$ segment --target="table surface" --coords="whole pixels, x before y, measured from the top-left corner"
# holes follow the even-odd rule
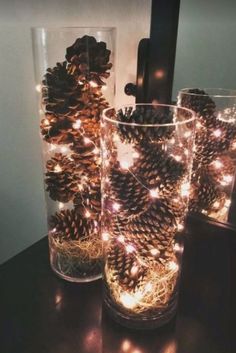
[[[1,266],[0,271],[1,290],[0,295],[0,353],[7,353],[182,353],[223,353],[236,352],[230,348],[230,318],[232,311],[230,297],[230,253],[235,242],[230,242],[236,234],[229,230],[212,225],[194,221],[191,225],[186,236],[181,288],[177,318],[169,325],[161,329],[150,331],[134,331],[123,328],[111,320],[102,308],[102,285],[101,281],[85,284],[75,284],[64,281],[56,276],[50,269],[48,258],[48,246],[46,237]]]

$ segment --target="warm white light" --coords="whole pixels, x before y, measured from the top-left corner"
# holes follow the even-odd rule
[[[117,239],[119,242],[124,243],[125,239],[123,235],[119,235]]]
[[[126,247],[126,251],[127,253],[131,253],[135,251],[135,249],[132,245],[128,244]]]
[[[93,153],[97,155],[98,154],[100,154],[100,152],[99,148],[95,147],[93,151]]]
[[[176,156],[172,156],[174,157],[177,162],[178,160],[178,162],[182,160],[182,157],[178,155],[174,155]]]
[[[104,241],[108,241],[110,236],[109,237],[109,233],[107,232],[103,232],[102,235],[102,240]]]
[[[68,148],[66,146],[62,146],[60,149],[62,153],[64,153],[68,152]]]
[[[89,81],[91,87],[94,87],[92,88],[98,87],[97,83],[91,80],[92,81]]]
[[[107,90],[107,86],[105,85],[103,85],[101,89],[104,91]]]
[[[234,151],[236,148],[236,140],[234,143],[233,141],[232,148]]]
[[[220,204],[220,202],[219,201],[215,201],[213,205],[213,207],[218,208],[219,208]]]
[[[135,298],[133,298],[135,297],[129,294],[124,292],[125,293],[121,293],[120,298],[120,300],[123,306],[129,309],[130,309],[134,308],[137,304],[137,302]]]
[[[44,119],[44,124],[45,126],[49,126],[50,123],[48,119]]]
[[[173,271],[177,271],[179,267],[177,263],[173,261],[170,261],[168,265],[168,268]]]
[[[190,185],[187,181],[185,184],[184,182],[181,186],[181,195],[182,197],[186,197],[189,196]]]
[[[56,149],[58,147],[56,145],[52,144],[50,146],[50,151],[52,151]]]
[[[151,189],[150,192],[151,197],[154,198],[158,198],[158,189]]]
[[[184,153],[187,157],[189,155],[189,151],[186,149],[185,148]]]
[[[184,137],[187,138],[191,136],[191,131],[188,131],[184,133]]]
[[[115,211],[119,211],[120,207],[121,207],[118,203],[114,202],[112,206],[113,210]]]
[[[207,210],[203,209],[202,210],[201,212],[206,215],[207,215]]]
[[[160,254],[160,251],[158,249],[154,248],[150,250],[150,252],[152,256],[156,256]]]
[[[74,125],[72,125],[74,129],[79,129],[81,126],[81,120],[79,119],[77,119],[75,123],[72,124]]]
[[[226,183],[231,183],[233,180],[233,176],[231,175],[225,175],[224,174],[223,179]]]
[[[140,156],[138,152],[135,151],[133,154],[133,158],[139,158],[139,156]]]
[[[124,340],[121,346],[121,348],[123,352],[127,352],[131,347],[131,345],[130,341],[126,339],[127,340]]]
[[[231,205],[231,200],[229,199],[228,198],[225,202],[225,206],[228,207]]]
[[[199,121],[196,123],[196,128],[199,129],[203,126],[202,125]]]
[[[169,142],[171,143],[169,144],[175,144],[175,139],[173,138],[171,138]]]
[[[219,160],[216,160],[212,163],[216,169],[219,169],[223,167],[223,163]]]
[[[121,161],[120,160],[120,164],[121,168],[126,170],[129,169],[129,168],[131,165],[132,164],[125,160]]]
[[[91,215],[91,213],[87,210],[86,209],[85,216],[87,218],[89,218]]]
[[[38,86],[37,84],[35,88],[36,90],[36,91],[40,93],[41,91],[41,85],[39,83]]]
[[[182,231],[184,228],[185,227],[181,224],[178,224],[177,227],[178,231]]]
[[[151,292],[153,287],[152,284],[153,283],[148,282],[145,286],[145,292]]]
[[[220,137],[222,133],[223,132],[219,129],[216,129],[213,133],[214,136],[216,137]]]
[[[54,168],[54,172],[58,173],[62,171],[62,169],[58,163]]]
[[[64,205],[64,203],[60,202],[59,203],[59,209],[63,209]]]
[[[84,140],[83,138],[85,144],[89,144],[91,141],[89,138],[85,137],[84,136]]]
[[[183,248],[180,244],[176,243],[175,242],[174,248],[173,248],[175,252],[177,252],[181,253],[183,250]]]
[[[139,270],[139,267],[137,266],[133,266],[130,271],[131,276],[135,277],[137,274]]]

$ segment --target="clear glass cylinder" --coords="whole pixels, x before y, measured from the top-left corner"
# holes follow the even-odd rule
[[[101,277],[102,244],[100,230],[101,215],[100,170],[101,166],[100,149],[100,116],[103,110],[113,104],[115,85],[115,68],[114,64],[115,50],[115,28],[71,28],[32,28],[32,34],[36,83],[36,89],[38,93],[40,124],[40,134],[42,142],[46,203],[48,218],[48,229],[51,267],[60,276],[67,280],[76,282],[93,280]]]
[[[104,247],[104,298],[106,306],[115,320],[128,327],[140,328],[151,328],[163,325],[175,315],[177,304],[178,290],[183,246],[182,239],[184,220],[187,210],[193,152],[195,128],[195,114],[190,110],[167,105],[161,105],[138,104],[104,110],[102,126],[102,236]]]
[[[193,164],[193,169],[189,207],[191,212],[201,213],[218,221],[227,222],[229,214],[232,193],[235,179],[236,163],[236,90],[220,89],[203,89],[187,88],[180,91],[178,97],[178,105],[184,107],[194,110],[197,114],[196,133],[195,156]]]

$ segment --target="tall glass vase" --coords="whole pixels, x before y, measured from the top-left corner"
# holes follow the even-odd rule
[[[113,318],[125,326],[137,328],[151,328],[161,326],[170,320],[176,313],[182,252],[183,248],[182,237],[184,226],[184,219],[187,211],[194,143],[195,125],[195,114],[190,110],[167,105],[137,105],[105,109],[103,115],[102,130],[102,236],[104,247],[105,262],[104,267],[104,298],[106,306]]]
[[[220,89],[183,89],[179,92],[178,99],[178,105],[184,107],[194,110],[197,114],[196,134],[195,157],[194,159],[189,207],[192,212],[200,213],[219,221],[227,222],[230,208],[232,191],[233,191],[236,168],[236,90]]]
[[[38,93],[40,122],[39,127],[42,140],[45,190],[48,219],[48,230],[51,268],[60,276],[70,281],[90,281],[101,277],[101,271],[102,246],[100,234],[101,210],[100,177],[100,116],[103,110],[113,103],[115,83],[114,67],[115,41],[115,30],[111,28],[33,28],[32,33],[36,83],[36,89]]]

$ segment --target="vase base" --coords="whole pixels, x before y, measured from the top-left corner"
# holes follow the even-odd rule
[[[139,317],[135,317],[124,313],[117,309],[117,308],[113,303],[110,298],[106,295],[104,301],[105,305],[104,306],[109,316],[115,321],[119,324],[125,327],[130,329],[141,330],[150,330],[160,328],[166,325],[175,318],[177,312],[177,308],[178,298],[176,293],[169,304],[166,308],[161,310],[154,315],[150,315]]]
[[[54,273],[59,277],[67,281],[75,283],[85,283],[94,281],[98,280],[102,278],[102,274],[101,273],[99,274],[83,277],[74,277],[66,275],[60,272],[51,265],[51,267]]]

